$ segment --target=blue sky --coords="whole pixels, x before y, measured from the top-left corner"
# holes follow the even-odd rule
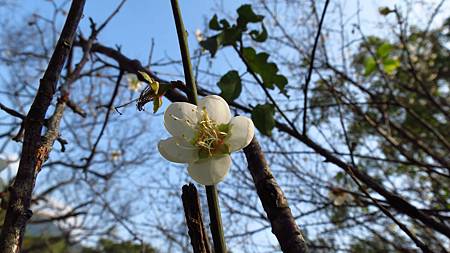
[[[150,48],[150,42],[153,38],[155,43],[154,59],[158,59],[166,56],[177,57],[179,54],[175,27],[173,23],[173,19],[170,0],[128,0],[121,10],[99,36],[99,41],[110,46],[121,45],[124,53],[131,58],[147,59]],[[212,10],[215,6],[215,1],[192,1],[180,0],[180,4],[186,28],[189,34],[190,44],[191,48],[195,48],[197,43],[195,39],[194,33],[197,28],[203,28],[205,23],[213,14]],[[88,17],[92,17],[96,23],[102,23],[116,7],[121,0],[113,0],[109,1],[103,0],[88,0],[85,7],[85,15],[80,25],[83,32],[89,33],[89,26]],[[51,9],[51,5],[45,1],[27,1],[27,5],[24,6],[23,12],[36,11],[40,13],[48,13]],[[226,1],[226,8],[229,10],[235,10],[243,1]]]

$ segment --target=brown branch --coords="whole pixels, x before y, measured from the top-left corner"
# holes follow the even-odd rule
[[[1,103],[0,104],[0,110],[2,110],[9,114],[9,115],[19,118],[23,120],[27,117],[26,116],[15,110],[6,106]]]
[[[87,215],[88,213],[85,211],[81,211],[75,212],[71,211],[62,215],[57,216],[43,219],[36,220],[32,220],[31,219],[30,224],[37,224],[50,223],[58,221],[64,221],[68,219],[69,218],[71,218],[83,215]]]
[[[66,102],[67,107],[68,107],[75,113],[79,115],[83,118],[86,118],[87,114],[80,106],[73,101],[69,99]]]
[[[395,96],[391,96],[392,100],[388,105],[399,106],[403,108],[423,126],[433,134],[446,148],[450,150],[450,144],[442,134],[438,130],[433,127],[416,113],[416,111],[408,105],[407,105],[400,100]],[[375,101],[377,100],[377,97],[369,90],[365,88],[360,84],[356,81],[350,77],[333,66],[327,63],[326,66],[328,68],[336,74],[338,75],[346,81],[350,83],[355,86],[363,92],[367,94]],[[377,105],[382,105],[382,103],[371,103]],[[353,104],[355,105],[356,103],[349,104],[351,105]],[[411,91],[414,92],[419,92],[417,91]]]
[[[74,71],[72,71],[70,67],[73,50],[69,51],[71,52],[68,57],[68,64],[67,68],[68,72],[68,77],[65,83],[61,84],[60,91],[61,95],[59,97],[53,114],[48,121],[48,129],[43,138],[43,148],[45,148],[46,152],[43,159],[44,163],[46,161],[56,139],[60,141],[62,147],[61,150],[65,150],[64,144],[67,142],[62,142],[59,137],[59,133],[60,123],[65,110],[66,106],[76,113],[83,117],[86,117],[86,113],[76,104],[69,99],[72,84],[81,77],[82,70],[89,60],[92,45],[99,33],[117,13],[124,4],[126,0],[123,0],[116,9],[106,20],[101,26],[100,29],[96,29],[95,24],[91,19],[91,34],[89,38],[82,48],[83,54],[79,62],[77,63]],[[96,147],[106,126],[106,122],[105,122],[101,131],[99,138],[95,144],[86,166],[87,167],[95,152]],[[117,83],[113,97],[117,96],[118,89],[118,85]],[[108,120],[110,111],[110,107],[108,107],[107,115],[105,120]],[[123,73],[121,72],[118,81],[119,83]]]
[[[17,253],[21,251],[21,247],[26,224],[28,220],[32,215],[30,208],[33,191],[37,174],[42,165],[47,153],[41,144],[41,132],[44,124],[45,116],[54,95],[59,78],[63,67],[71,48],[79,22],[82,16],[85,0],[73,0],[65,23],[60,37],[43,77],[40,81],[38,91],[29,111],[25,122],[24,140],[18,172],[13,185],[10,189],[10,198],[0,238],[0,253]]]
[[[248,168],[251,174],[259,197],[272,227],[272,232],[277,238],[281,248],[284,253],[298,253],[307,252],[306,242],[291,212],[286,197],[273,176],[258,142],[256,136],[249,145],[244,150],[248,164]]]
[[[198,193],[196,187],[192,184],[182,186],[182,198],[188,232],[191,239],[191,244],[193,248],[193,253],[211,253],[208,238],[204,224],[202,219],[202,215]]]

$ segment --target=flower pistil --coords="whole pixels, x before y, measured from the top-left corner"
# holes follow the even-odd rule
[[[226,145],[224,141],[228,134],[229,127],[228,124],[223,124],[219,125],[214,121],[209,118],[207,111],[204,108],[201,113],[201,118],[198,122],[196,128],[197,132],[195,137],[193,140],[193,145],[199,149],[199,154],[200,158],[210,157],[216,154],[222,154],[229,153],[228,145]]]

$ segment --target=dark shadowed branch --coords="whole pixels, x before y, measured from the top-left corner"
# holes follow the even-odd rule
[[[208,239],[208,236],[205,229],[202,217],[202,213],[198,193],[196,187],[192,184],[182,186],[182,198],[186,221],[186,223],[191,241],[192,248],[194,253],[209,253],[211,252]]]

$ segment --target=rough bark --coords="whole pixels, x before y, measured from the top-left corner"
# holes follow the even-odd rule
[[[193,250],[194,253],[211,253],[207,234],[204,226],[198,193],[196,187],[192,184],[182,186],[182,198],[188,232],[190,237]]]
[[[307,252],[307,247],[306,242],[293,216],[287,200],[283,192],[277,183],[269,167],[259,144],[255,136],[249,145],[244,149],[248,164],[248,168],[252,176],[257,192],[272,228],[272,233],[276,236],[282,251],[286,253],[298,253]]]
[[[10,198],[0,238],[0,253],[17,253],[21,251],[21,246],[26,224],[32,214],[30,209],[32,194],[34,188],[36,176],[49,153],[47,149],[43,144],[41,134],[45,119],[45,116],[55,93],[57,84],[63,67],[71,48],[79,22],[81,18],[86,0],[73,0],[65,23],[62,32],[44,75],[40,82],[37,94],[31,106],[24,123],[24,137],[20,162],[17,174],[14,183],[10,189]]]

